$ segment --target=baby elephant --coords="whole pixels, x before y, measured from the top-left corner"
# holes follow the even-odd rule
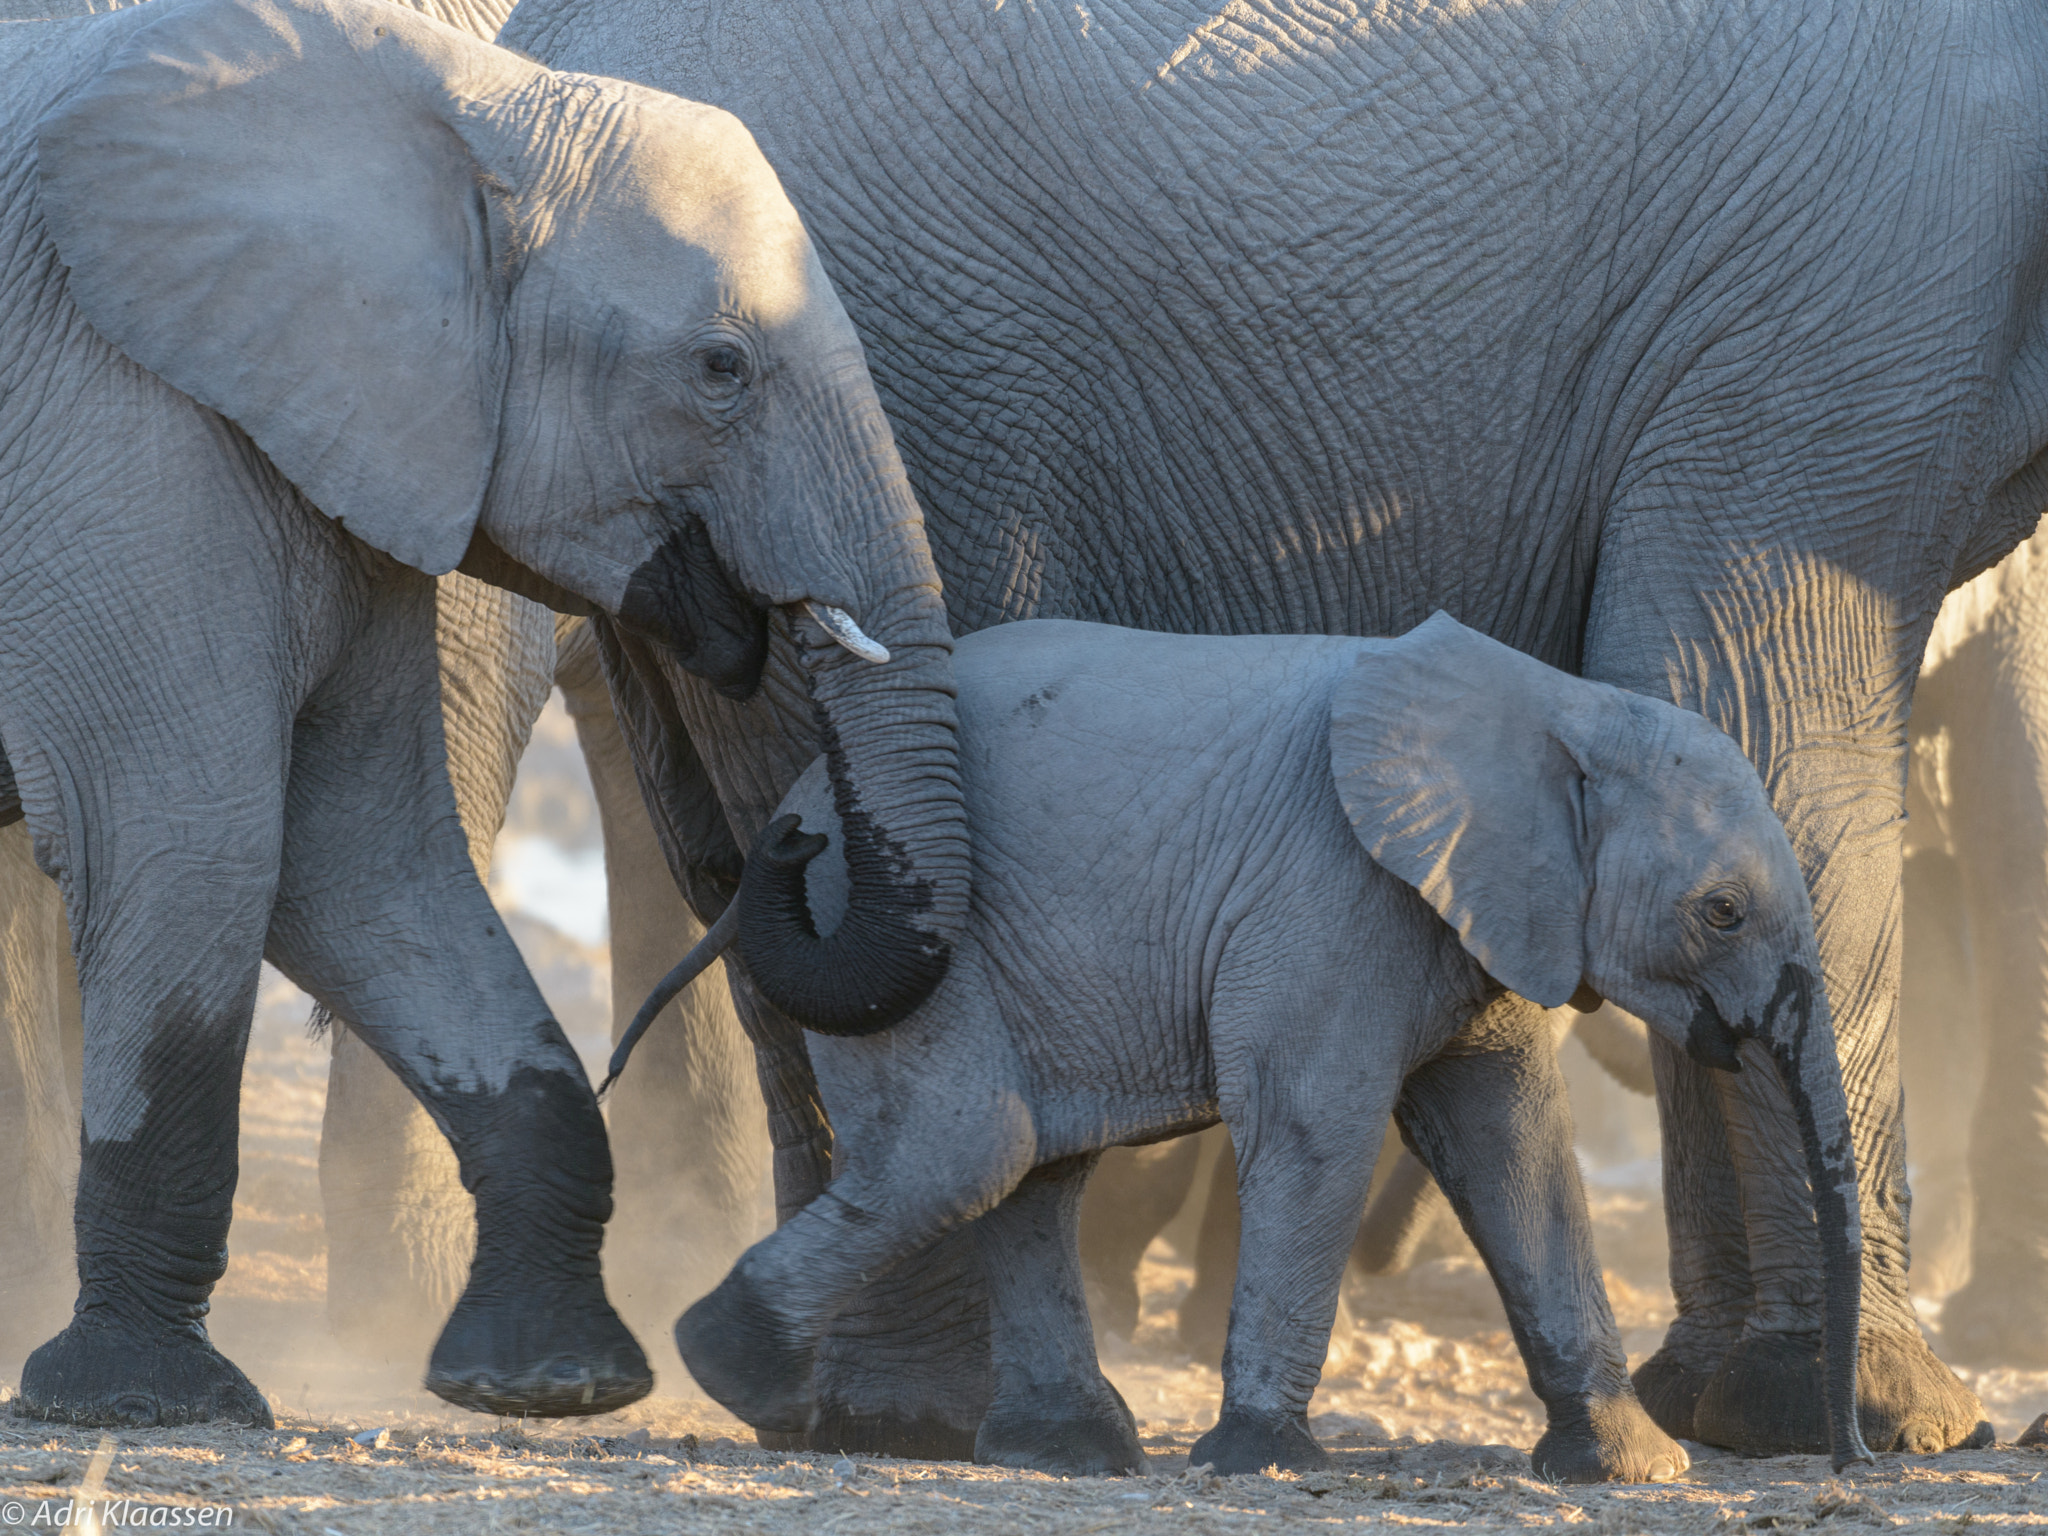
[[[1548,1425],[1533,1458],[1543,1476],[1570,1481],[1670,1479],[1689,1464],[1634,1398],[1594,1251],[1545,1009],[1607,995],[1715,1067],[1774,1063],[1803,1126],[1827,1266],[1829,1407],[1838,1460],[1863,1453],[1853,1420],[1860,1238],[1846,1109],[1805,882],[1754,770],[1732,741],[1698,715],[1552,669],[1439,615],[1400,639],[1169,636],[1070,622],[1023,622],[963,638],[956,653],[965,791],[974,834],[974,909],[945,981],[919,1010],[883,1034],[809,1041],[836,1135],[833,1183],[678,1321],[680,1353],[701,1386],[756,1427],[791,1434],[809,1426],[813,1352],[832,1317],[867,1280],[973,1217],[992,1298],[996,1381],[976,1458],[1077,1473],[1142,1468],[1133,1419],[1095,1360],[1074,1238],[1080,1189],[1099,1151],[1227,1123],[1237,1150],[1243,1238],[1224,1361],[1221,1417],[1191,1453],[1223,1474],[1322,1462],[1306,1422],[1382,1125],[1390,1112],[1449,1197],[1495,1278]],[[846,907],[839,824],[854,815],[814,764],[747,861],[759,898],[830,933]]]

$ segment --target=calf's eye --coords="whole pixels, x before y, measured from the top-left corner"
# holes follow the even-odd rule
[[[1703,899],[1702,910],[1708,924],[1718,930],[1728,931],[1740,927],[1746,916],[1746,904],[1740,891],[1724,888],[1711,892]]]

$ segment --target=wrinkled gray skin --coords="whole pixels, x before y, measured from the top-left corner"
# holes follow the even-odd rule
[[[1071,1474],[1143,1469],[1133,1418],[1096,1367],[1075,1245],[1080,1188],[1103,1147],[1173,1135],[1222,1119],[1236,1144],[1244,1224],[1218,1424],[1190,1452],[1223,1474],[1321,1464],[1307,1419],[1381,1127],[1390,1112],[1443,1185],[1493,1272],[1550,1426],[1532,1455],[1541,1476],[1573,1481],[1670,1479],[1688,1462],[1636,1402],[1598,1272],[1549,1021],[1502,991],[1552,1007],[1593,990],[1621,1001],[1671,1037],[1780,1078],[1800,1108],[1830,1280],[1830,1397],[1838,1466],[1865,1452],[1854,1426],[1860,1256],[1853,1151],[1805,884],[1784,832],[1740,749],[1697,714],[1560,673],[1439,615],[1400,640],[1172,636],[1061,622],[1004,626],[963,639],[958,650],[963,778],[975,830],[975,905],[948,978],[922,1009],[881,1037],[813,1040],[811,1052],[838,1137],[831,1188],[766,1240],[677,1324],[678,1345],[698,1384],[758,1428],[803,1433],[817,1412],[812,1357],[833,1317],[867,1281],[973,1217],[993,1297],[995,1390],[976,1442],[977,1459]],[[814,839],[758,845],[745,876],[804,904],[827,931],[844,905],[845,876]],[[781,807],[836,843],[841,832],[822,770],[813,770]]]
[[[457,574],[442,580],[439,622],[443,715],[451,782],[479,877],[486,875],[521,753],[551,681],[562,689],[588,766],[603,832],[609,897],[615,1038],[670,960],[670,945],[694,923],[662,860],[610,704],[587,621],[550,616],[517,598]],[[621,1314],[641,1338],[665,1335],[679,1309],[710,1288],[757,1234],[755,1214],[768,1156],[748,1045],[735,1017],[720,967],[677,999],[606,1106],[614,1160],[614,1212],[605,1247],[607,1290]],[[464,1284],[473,1244],[473,1208],[448,1143],[403,1086],[352,1032],[336,1029],[320,1152],[323,1207],[328,1240],[328,1314],[333,1330],[355,1350],[412,1366],[425,1352]]]
[[[1082,7],[972,0],[875,0],[852,11],[802,0],[524,0],[502,38],[561,67],[605,69],[737,111],[782,168],[870,352],[961,632],[1035,615],[1186,631],[1398,634],[1437,607],[1549,663],[1698,709],[1730,732],[1759,769],[1810,881],[1865,1179],[1864,1426],[1874,1446],[1936,1450],[1979,1433],[1980,1405],[1928,1352],[1910,1306],[1896,1017],[1905,715],[1925,639],[1944,592],[2003,557],[2039,520],[2048,416],[2040,279],[2048,264],[2048,15],[2020,0],[1930,14],[1914,0],[1691,0],[1309,6],[1288,1],[1094,0]],[[1794,1120],[1768,1073],[1728,1078],[1662,1044],[1657,1049],[1680,1316],[1637,1383],[1666,1431],[1760,1451],[1824,1444],[1817,1347],[1822,1293]],[[948,1414],[957,1444],[976,1412],[973,1307],[961,1303],[947,1337],[919,1336],[909,1308],[828,1391],[845,1422]],[[744,840],[806,757],[727,732],[699,737],[720,800]],[[827,1147],[793,1046],[767,1085],[785,1195],[817,1185]],[[926,1280],[915,1317],[939,1316]]]
[[[606,1300],[596,1266],[612,1171],[591,1088],[483,893],[448,786],[439,710],[434,578],[459,563],[648,636],[737,696],[758,677],[767,610],[816,601],[883,623],[907,664],[817,658],[810,672],[824,719],[855,701],[842,764],[879,805],[902,776],[874,760],[874,714],[916,762],[906,798],[924,809],[913,872],[947,858],[951,744],[947,637],[935,617],[936,580],[854,336],[781,187],[743,128],[724,113],[616,82],[567,78],[396,6],[166,0],[91,20],[16,24],[0,32],[0,285],[9,295],[0,352],[0,733],[41,867],[61,885],[78,962],[83,1028],[76,1313],[23,1367],[22,1410],[87,1423],[269,1418],[260,1393],[206,1341],[203,1319],[231,1214],[239,1069],[260,959],[266,955],[370,1043],[449,1137],[478,1210],[476,1258],[427,1377],[450,1400],[499,1412],[595,1413],[645,1393],[647,1363]]]

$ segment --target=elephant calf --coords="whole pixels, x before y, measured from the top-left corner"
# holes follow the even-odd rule
[[[1696,714],[1559,672],[1439,615],[1401,639],[1166,636],[1070,622],[1029,622],[968,636],[957,651],[964,786],[976,833],[973,913],[946,980],[923,1006],[886,1034],[810,1041],[836,1135],[834,1183],[678,1321],[677,1344],[700,1385],[758,1428],[793,1434],[810,1424],[814,1349],[835,1313],[872,1277],[973,1217],[994,1308],[995,1391],[976,1443],[977,1459],[1072,1472],[1142,1468],[1134,1420],[1095,1360],[1075,1242],[1078,1196],[1099,1151],[1226,1122],[1236,1145],[1244,1227],[1218,1421],[1192,1455],[1228,1473],[1322,1462],[1306,1422],[1378,1136],[1390,1111],[1449,1196],[1496,1278],[1549,1427],[1535,1451],[1536,1468],[1557,1480],[1670,1479],[1689,1463],[1634,1398],[1591,1240],[1545,1008],[1610,995],[1709,1064],[1733,1070],[1745,1041],[1774,1061],[1802,1117],[1828,1273],[1828,1403],[1838,1460],[1865,1454],[1853,1420],[1860,1248],[1854,1161],[1808,897],[1785,832],[1738,747]],[[745,875],[765,911],[780,902],[829,933],[845,906],[839,808],[815,765],[756,844]]]

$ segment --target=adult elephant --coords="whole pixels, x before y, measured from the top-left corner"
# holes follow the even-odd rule
[[[1895,1023],[1904,724],[1922,646],[1944,593],[2011,550],[2048,502],[2040,283],[2047,268],[2048,19],[2012,0],[1930,19],[1912,0],[1552,0],[1375,6],[1113,0],[1063,7],[982,0],[875,0],[855,14],[798,0],[525,0],[500,37],[559,66],[620,73],[732,108],[780,163],[861,332],[902,445],[959,629],[1037,614],[1186,631],[1402,632],[1437,608],[1552,663],[1701,710],[1736,736],[1762,772],[1810,877],[1865,1177],[1864,1427],[1873,1447],[1943,1448],[1978,1434],[1979,1404],[1928,1352],[1906,1297],[1906,1212]],[[1750,1449],[1822,1446],[1819,1273],[1794,1122],[1767,1073],[1668,1049],[1657,1058],[1680,1315],[1637,1385],[1667,1431]],[[848,1326],[883,1343],[827,1370],[827,1427],[950,1410],[902,1384],[910,1323],[887,1330],[868,1312]],[[680,710],[741,838],[774,800],[728,766],[730,731],[686,680]],[[825,1145],[792,1046],[770,1091],[787,1156],[814,1186]],[[971,1347],[953,1398],[972,1412]]]
[[[604,614],[763,714],[791,713],[835,729],[843,799],[897,857],[855,893],[860,983],[837,988],[844,1028],[883,1022],[935,974],[965,897],[946,632],[922,529],[852,330],[782,189],[747,133],[725,114],[617,82],[565,77],[397,7],[349,0],[166,0],[113,15],[0,30],[5,334],[0,343],[1,721],[9,788],[66,900],[83,1001],[82,1148],[75,1216],[80,1296],[69,1327],[29,1357],[20,1386],[26,1412],[88,1423],[268,1416],[259,1394],[204,1337],[205,1298],[221,1271],[234,1179],[235,1094],[259,960],[265,954],[374,1046],[448,1134],[477,1205],[477,1255],[428,1377],[451,1400],[500,1411],[598,1412],[647,1390],[646,1362],[604,1298],[596,1257],[609,1204],[610,1161],[589,1084],[482,892],[446,785],[431,578],[454,567]],[[795,691],[749,704],[774,613],[820,637]],[[819,990],[815,954],[753,945],[755,978],[798,1011]]]

